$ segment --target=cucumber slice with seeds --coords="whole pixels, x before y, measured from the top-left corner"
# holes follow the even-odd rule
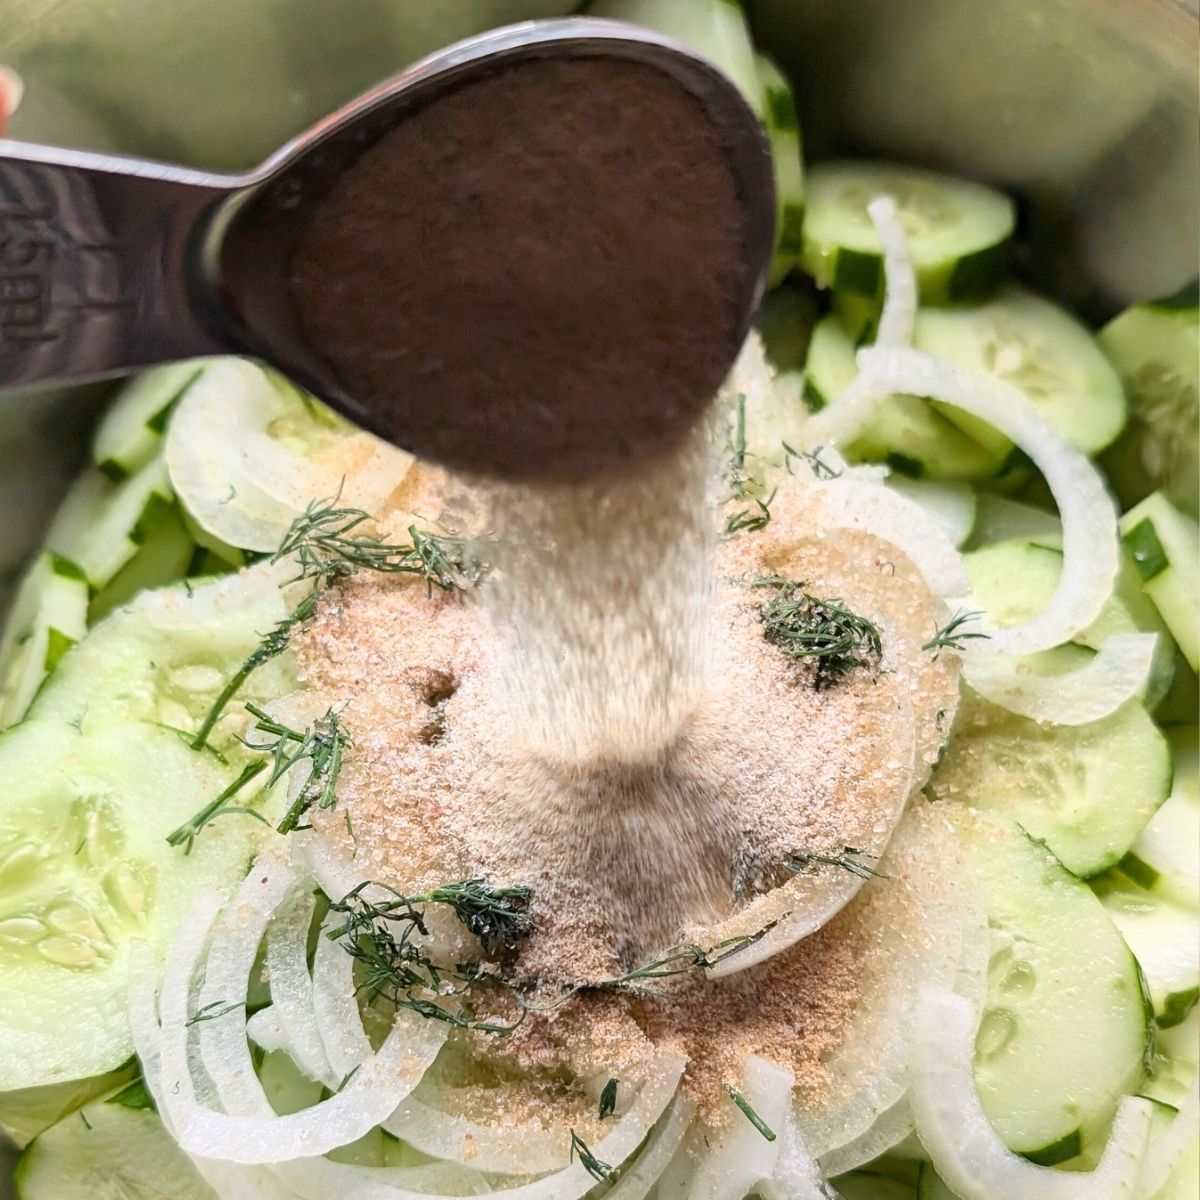
[[[14,1178],[18,1200],[216,1200],[216,1196],[152,1111],[136,1110],[116,1104],[102,1102],[91,1105],[64,1119],[37,1138],[18,1162]]]
[[[928,401],[910,396],[891,396],[879,402],[869,426],[844,450],[848,458],[858,461],[884,462],[906,475],[930,479],[970,479],[990,475],[1001,463],[935,410]],[[856,374],[854,346],[836,318],[829,315],[818,322],[812,333],[805,372],[804,395],[809,409],[818,410],[834,399]]]
[[[0,736],[0,774],[6,781],[6,803],[0,807],[0,992],[7,1000],[0,1012],[0,1090],[40,1086],[113,1070],[134,1052],[126,1007],[131,942],[138,938],[159,953],[170,943],[198,888],[228,886],[240,880],[265,827],[257,822],[232,818],[214,822],[200,834],[189,856],[167,844],[166,837],[224,789],[237,772],[212,753],[196,753],[174,732],[138,723],[105,730],[102,737],[90,737],[62,722],[30,720]]]
[[[70,647],[83,637],[86,631],[88,586],[82,571],[73,563],[51,551],[44,551],[34,562],[20,584],[0,645],[0,729],[22,719],[42,683]]]
[[[1149,1042],[1148,1017],[1136,962],[1098,899],[1042,846],[1015,827],[979,822],[968,838],[987,912],[991,939],[987,1000],[976,1043],[975,1076],[983,1108],[1008,1146],[1036,1162],[1049,1166],[1077,1156],[1111,1119],[1119,1100],[1139,1080]]]
[[[104,475],[117,482],[129,477],[146,465],[159,449],[170,413],[182,394],[201,373],[206,359],[172,364],[143,372],[122,388],[100,422],[93,441],[92,461]]]
[[[72,488],[52,523],[46,537],[46,546],[81,566],[93,590],[103,588],[132,559],[157,525],[171,510],[173,493],[162,459],[155,458],[124,482],[115,485],[95,469],[84,474]]]
[[[755,59],[764,98],[764,126],[771,148],[776,190],[776,227],[774,252],[769,279],[770,285],[775,286],[791,271],[800,265],[803,249],[802,234],[804,215],[804,172],[801,133],[791,86],[772,60],[760,54]]]
[[[1095,454],[1114,441],[1125,426],[1127,407],[1120,379],[1089,331],[1064,309],[1024,289],[1009,284],[987,303],[958,309],[924,308],[918,312],[913,342],[918,348],[958,365],[994,375],[1022,390],[1057,431],[1087,454]],[[990,425],[971,415],[946,405],[942,412],[988,450],[1003,457],[1013,448],[1007,438]]]
[[[1130,308],[1107,324],[1098,335],[1099,344],[1119,373],[1130,403],[1130,427],[1106,464],[1123,499],[1132,502],[1159,488],[1181,509],[1195,518],[1200,504],[1200,317],[1193,288],[1187,305],[1146,304]]]
[[[1113,867],[1131,847],[1169,791],[1171,779],[1170,753],[1165,739],[1138,702],[1133,699],[1105,719],[1082,726],[1046,726],[972,697],[962,706],[957,733],[929,787],[939,799],[960,801],[1019,824],[1032,836],[1044,842],[1070,872],[1085,879]],[[1085,655],[1086,650],[1063,648]]]
[[[808,172],[804,237],[804,267],[822,287],[876,299],[883,293],[883,261],[879,242],[866,208],[873,198],[885,194],[895,199],[908,239],[921,299],[926,304],[956,302],[985,295],[1002,279],[1016,215],[1012,201],[1000,192],[976,183],[892,163],[857,160],[820,163]]]
[[[1174,507],[1160,491],[1148,497],[1121,518],[1120,526],[1124,544],[1133,557],[1145,591],[1157,608],[1192,669],[1200,669],[1200,525]]]

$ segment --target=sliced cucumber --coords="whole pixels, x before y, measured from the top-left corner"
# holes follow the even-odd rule
[[[930,786],[939,798],[961,801],[1018,824],[1047,845],[1073,874],[1086,879],[1115,865],[1130,848],[1171,788],[1170,753],[1165,739],[1137,701],[1130,701],[1103,720],[1080,726],[1048,726],[1023,718],[974,697],[964,703],[956,733]]]
[[[88,586],[82,571],[75,564],[52,552],[44,551],[33,563],[19,586],[0,646],[0,729],[22,719],[39,687],[68,649],[85,635],[87,618]]]
[[[130,942],[137,938],[158,952],[171,941],[198,888],[227,886],[240,879],[265,826],[252,820],[225,818],[203,830],[189,855],[167,844],[167,836],[227,786],[232,772],[215,754],[192,751],[177,733],[146,725],[126,725],[92,738],[59,721],[27,721],[0,737],[0,776],[6,780],[6,798],[0,809],[0,992],[6,1001],[0,1013],[0,1090],[40,1086],[113,1070],[134,1051],[126,1012]]]
[[[810,290],[795,286],[790,283],[773,289],[765,296],[756,318],[756,327],[762,340],[767,359],[779,375],[802,376],[812,331],[817,319],[817,303],[815,294]]]
[[[837,1177],[832,1181],[838,1195],[844,1200],[917,1200],[918,1193],[911,1184],[870,1170],[858,1170]]]
[[[903,474],[932,479],[969,479],[983,477],[999,469],[1000,462],[940,414],[925,400],[908,396],[893,396],[880,401],[869,426],[845,451],[850,460],[884,462]],[[810,343],[805,373],[804,395],[810,409],[818,410],[834,399],[856,375],[855,347],[836,318],[829,316],[816,323]]]
[[[1088,454],[1097,453],[1116,439],[1125,425],[1127,405],[1119,377],[1086,327],[1058,305],[1011,284],[986,303],[964,308],[922,308],[918,313],[913,340],[918,348],[956,364],[993,375],[1021,389],[1049,422],[1068,440]],[[1011,450],[1011,443],[989,423],[947,405],[944,414],[995,455],[1004,456]]]
[[[1197,515],[1200,460],[1200,312],[1194,302],[1194,288],[1192,302],[1186,306],[1138,305],[1121,314],[1102,329],[1097,339],[1122,378],[1130,404],[1130,425],[1111,461],[1105,460],[1124,500],[1132,502],[1160,488],[1174,504],[1193,517]]]
[[[1096,881],[1095,887],[1110,916],[1138,960],[1145,977],[1158,1026],[1165,1028],[1180,1024],[1200,999],[1200,921],[1194,908],[1185,908],[1124,883],[1118,876]]]
[[[177,505],[172,504],[150,530],[134,556],[93,598],[88,611],[88,622],[94,624],[114,609],[128,602],[144,591],[182,580],[187,573],[197,547],[189,534]]]
[[[159,450],[171,410],[182,394],[204,369],[205,360],[192,360],[144,371],[124,386],[112,402],[97,428],[93,443],[92,460],[102,473],[116,482],[126,479],[144,467]]]
[[[239,550],[270,551],[277,548],[291,523],[313,501],[339,496],[341,505],[376,512],[407,473],[413,457],[356,429],[313,399],[244,359],[225,358],[213,361],[182,395],[166,432],[165,455],[171,482],[184,508],[202,531]]]
[[[1198,779],[1197,730],[1195,726],[1183,726],[1169,731],[1174,761],[1174,775],[1171,795],[1153,816],[1132,848],[1118,863],[1118,869],[1141,888],[1155,895],[1194,909],[1200,905],[1200,783]]]
[[[1194,1006],[1182,1022],[1156,1031],[1154,1050],[1148,1076],[1139,1089],[1142,1094],[1176,1107],[1184,1102],[1200,1068],[1200,1009]]]
[[[73,487],[51,525],[46,538],[46,547],[79,564],[94,590],[102,588],[130,561],[158,524],[170,511],[173,495],[165,467],[160,459],[154,459],[126,481],[114,485],[95,469],[84,474]]]
[[[1068,873],[1049,851],[1015,827],[979,822],[968,840],[992,933],[987,998],[976,1045],[975,1076],[983,1108],[1009,1147],[1046,1166],[1075,1157],[1093,1136],[1101,1136],[1120,1099],[1140,1077],[1148,1042],[1148,1018],[1137,963],[1091,889]]]
[[[1200,526],[1173,506],[1160,491],[1148,497],[1121,518],[1120,526],[1125,547],[1132,554],[1146,592],[1159,611],[1192,669],[1200,669]]]
[[[1049,603],[1061,575],[1062,559],[1059,536],[1054,534],[1033,540],[1020,538],[983,546],[964,557],[973,594],[997,625],[1008,626],[1031,619]],[[1146,632],[1158,635],[1150,677],[1141,698],[1152,709],[1166,693],[1174,674],[1175,649],[1172,636],[1152,604],[1147,604],[1133,560],[1128,557],[1123,563],[1113,593],[1094,622],[1073,639],[1075,644],[1097,651],[1112,634]],[[1024,660],[1033,671],[1049,661],[1045,656],[1032,655]]]
[[[155,1113],[102,1102],[90,1105],[45,1131],[26,1151],[17,1166],[14,1178],[18,1200],[216,1200],[216,1194],[203,1182],[192,1163],[163,1126]]]
[[[916,480],[894,474],[887,480],[887,486],[926,509],[941,524],[956,547],[963,545],[975,523],[977,494],[963,482]]]
[[[764,98],[749,28],[738,0],[645,0],[596,0],[588,6],[589,15],[628,22],[648,28],[682,42],[720,68],[738,88],[748,103],[761,118],[764,114]]]
[[[959,1200],[958,1196],[942,1181],[931,1164],[927,1163],[922,1165],[918,1185],[918,1200]]]
[[[67,1082],[0,1093],[0,1135],[8,1138],[18,1149],[22,1149],[41,1133],[85,1105],[131,1083],[137,1075],[136,1061],[132,1060],[110,1072]]]
[[[775,63],[760,53],[755,58],[760,83],[763,91],[764,127],[771,147],[776,193],[776,227],[774,253],[770,273],[771,285],[777,284],[801,263],[804,210],[804,173],[801,131],[791,87]]]
[[[153,722],[194,733],[230,676],[288,610],[270,568],[261,567],[197,586],[181,585],[146,593],[108,617],[66,655],[32,707],[32,716],[76,725],[85,732],[100,732],[138,721]],[[290,693],[297,685],[292,660],[286,652],[253,672],[246,684],[245,697],[265,701]],[[245,715],[230,712],[218,734],[232,735],[232,726]]]
[[[1003,496],[984,493],[977,496],[976,519],[966,546],[971,550],[993,543],[1015,539],[1038,540],[1048,538],[1061,538],[1061,523],[1056,514],[1039,507]]]
[[[1200,1192],[1200,1138],[1192,1141],[1164,1186],[1150,1200],[1194,1200]]]
[[[883,292],[883,261],[879,241],[866,208],[873,198],[886,194],[895,199],[908,239],[923,304],[955,302],[986,295],[1002,278],[1015,219],[1014,205],[1007,196],[980,184],[891,163],[850,160],[820,163],[808,175],[804,237],[804,267],[821,286],[878,300]]]

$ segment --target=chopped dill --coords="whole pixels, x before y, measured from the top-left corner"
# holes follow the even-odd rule
[[[511,1032],[517,1024],[501,1025],[477,1019],[464,998],[471,983],[493,979],[473,963],[447,968],[435,963],[415,938],[429,934],[420,905],[441,904],[449,906],[489,953],[500,948],[510,949],[531,930],[528,909],[531,892],[525,887],[492,887],[479,880],[467,880],[435,888],[418,895],[406,896],[382,884],[362,883],[339,901],[331,903],[330,910],[345,915],[346,921],[326,935],[337,942],[366,970],[361,988],[390,1001],[396,1008],[407,1008],[429,1019],[441,1020],[457,1027],[499,1034]],[[366,888],[378,889],[389,897],[372,902],[363,894]],[[443,1007],[436,998],[452,997],[461,1000],[457,1008]]]
[[[861,861],[865,856],[863,852],[853,847],[843,847],[839,853],[798,852],[789,857],[783,864],[784,868],[793,874],[804,873],[812,868],[825,866],[838,868],[864,880],[879,877],[879,873],[866,862]]]
[[[166,840],[170,846],[183,846],[185,855],[191,854],[196,839],[206,826],[220,817],[233,814],[249,816],[266,824],[266,818],[254,809],[229,803],[237,794],[266,768],[266,761],[261,761],[247,765],[236,779],[213,800],[206,805],[191,818],[169,834]]]
[[[354,1066],[341,1080],[338,1084],[334,1094],[340,1093],[351,1081],[361,1069],[362,1065],[360,1062]]]
[[[331,809],[336,801],[336,785],[342,765],[344,750],[351,742],[340,721],[340,714],[332,708],[302,732],[292,729],[253,703],[247,703],[246,708],[256,720],[250,732],[268,735],[269,740],[262,742],[246,742],[248,749],[271,753],[272,770],[265,786],[270,787],[299,762],[308,759],[308,773],[295,798],[276,828],[281,835],[306,826],[299,824],[313,804],[322,809]]]
[[[770,506],[776,493],[772,492],[765,500],[756,496],[747,496],[754,507],[736,510],[728,516],[722,535],[727,538],[742,532],[758,532],[770,523],[772,516]]]
[[[764,500],[756,492],[757,485],[753,477],[746,472],[746,460],[750,456],[747,449],[746,432],[745,395],[739,394],[736,403],[734,425],[728,444],[730,457],[726,475],[730,488],[730,501],[751,501],[751,507],[737,510],[729,514],[723,532],[725,538],[744,532],[756,532],[766,527],[771,521],[770,505],[774,498],[774,492]]]
[[[727,1083],[723,1086],[730,1098],[746,1117],[758,1132],[769,1142],[775,1142],[777,1135],[757,1113],[743,1094]]]
[[[597,1158],[573,1128],[571,1132],[570,1155],[570,1161],[574,1161],[577,1155],[581,1164],[591,1177],[596,1180],[602,1182],[608,1179],[613,1172],[613,1167]]]
[[[600,1120],[605,1120],[615,1112],[617,1100],[618,1084],[618,1079],[614,1077],[607,1080],[601,1092],[599,1099],[598,1111]]]
[[[839,599],[815,597],[803,590],[803,585],[777,576],[754,579],[752,586],[773,589],[773,593],[760,612],[766,640],[780,649],[787,657],[797,660],[813,658],[816,663],[815,683],[818,688],[829,687],[858,667],[878,668],[882,650],[879,631],[871,621],[852,612]]]
[[[987,639],[990,635],[982,630],[965,628],[983,615],[981,611],[958,611],[944,626],[936,627],[933,637],[922,646],[922,650],[928,651],[933,650],[935,660],[941,649],[960,651],[964,649],[963,643],[970,639]]]
[[[782,443],[785,455],[785,465],[789,473],[793,473],[791,467],[792,459],[802,459],[809,467],[814,477],[822,481],[828,481],[838,478],[843,474],[842,470],[828,465],[821,456],[824,447],[819,445],[815,447],[810,451],[796,450],[786,442]]]
[[[87,1130],[90,1132],[93,1128],[83,1109],[79,1109],[79,1114],[81,1121]]]
[[[220,1018],[244,1007],[245,1001],[226,1002],[218,1000],[204,1006],[197,1010],[184,1024],[189,1027],[204,1022]]]

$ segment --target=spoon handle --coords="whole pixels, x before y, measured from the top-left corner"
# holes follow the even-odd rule
[[[222,344],[206,326],[189,299],[191,244],[200,219],[232,190],[230,179],[144,161],[0,139],[0,388],[97,377],[157,362],[220,351]]]

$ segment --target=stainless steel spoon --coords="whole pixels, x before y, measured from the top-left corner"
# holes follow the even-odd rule
[[[632,26],[585,17],[512,25],[465,41],[423,60],[320,121],[246,175],[213,174],[148,161],[0,140],[0,388],[97,378],[156,363],[215,353],[251,354],[269,362],[358,423],[373,428],[372,412],[346,391],[302,336],[287,298],[286,271],[297,236],[317,202],[358,156],[434,96],[498,66],[545,57],[620,56],[666,71],[701,100],[730,147],[744,207],[748,267],[741,307],[743,335],[757,306],[773,235],[774,193],[769,154],[758,121],[733,84],[718,69],[677,42]]]

